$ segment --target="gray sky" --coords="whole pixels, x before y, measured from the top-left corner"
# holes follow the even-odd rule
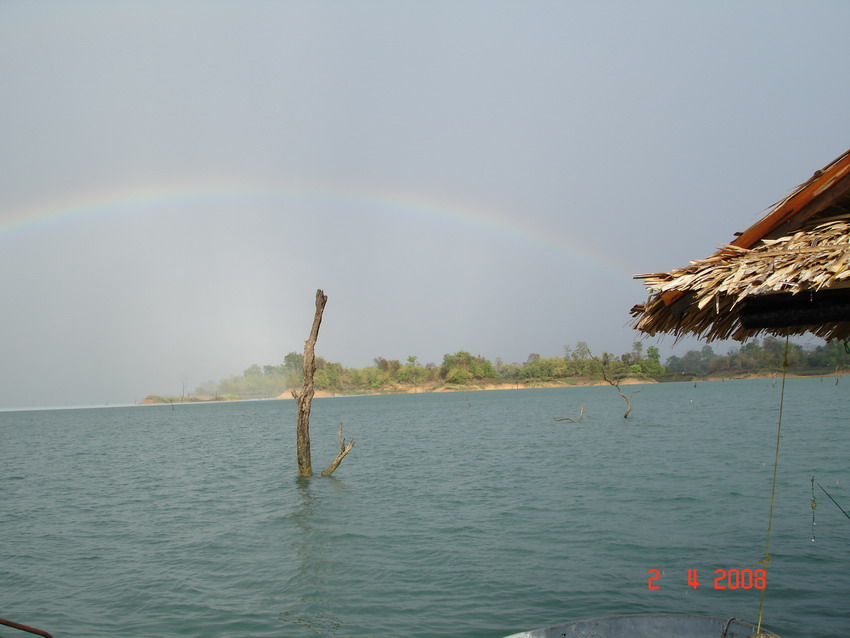
[[[558,357],[564,345],[586,340],[595,351],[626,352],[637,335],[628,326],[628,308],[646,298],[636,273],[671,269],[708,254],[850,145],[850,3],[845,1],[577,2],[514,1],[203,1],[124,2],[7,0],[0,5],[0,136],[0,408],[133,402],[150,393],[179,394],[185,377],[190,387],[239,373],[253,363],[276,364],[303,345],[312,318],[314,291],[321,286],[329,298],[317,352],[346,366],[365,367],[377,356],[440,362],[444,353],[460,350],[521,362],[532,352]],[[685,349],[668,338],[659,343],[663,357]]]

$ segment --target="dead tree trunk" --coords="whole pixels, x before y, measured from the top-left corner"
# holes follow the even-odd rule
[[[328,297],[319,288],[316,292],[316,310],[309,338],[305,341],[303,366],[304,370],[303,387],[299,390],[292,390],[292,394],[297,403],[298,411],[296,435],[297,456],[300,477],[309,477],[313,475],[311,458],[309,424],[309,419],[312,400],[314,395],[315,347],[325,305]]]
[[[298,413],[296,435],[297,457],[300,477],[309,477],[313,474],[311,457],[309,423],[311,405],[314,394],[315,356],[315,347],[322,318],[323,311],[327,301],[327,297],[320,288],[316,293],[316,310],[309,338],[305,341],[303,366],[304,372],[303,386],[300,390],[292,389],[292,394],[297,403]],[[330,476],[354,446],[355,442],[351,441],[346,445],[342,433],[342,423],[340,423],[339,430],[340,451],[328,468],[321,473],[324,476]]]

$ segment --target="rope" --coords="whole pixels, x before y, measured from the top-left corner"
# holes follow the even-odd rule
[[[817,481],[814,481],[814,477],[812,477],[813,484],[817,484],[818,486],[830,499],[849,520],[850,518],[850,514],[847,513],[833,498]]]
[[[771,560],[769,552],[770,542],[772,530],[772,522],[775,500],[775,494],[777,478],[782,419],[784,406],[784,400],[785,384],[789,365],[788,361],[789,343],[789,336],[786,335],[784,358],[780,397],[780,404],[776,439],[775,454],[768,525],[764,558],[757,562],[764,565],[765,573]],[[767,588],[765,586],[761,591],[758,614],[757,635],[761,633],[761,629],[764,601]]]
[[[815,484],[814,476],[812,476],[811,483],[812,499],[811,497],[812,520],[812,542],[815,542],[815,524],[816,526],[815,517],[815,512],[817,504],[814,492],[814,482]]]

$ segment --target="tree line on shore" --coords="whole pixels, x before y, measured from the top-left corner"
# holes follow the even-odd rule
[[[723,355],[715,354],[711,346],[705,345],[699,350],[691,350],[681,357],[673,356],[667,359],[665,366],[670,375],[711,376],[720,377],[751,373],[756,374],[782,372],[786,355],[785,340],[769,336],[762,339],[749,341]],[[850,366],[850,344],[840,340],[833,340],[824,344],[808,348],[793,342],[788,343],[787,356],[789,372],[800,374],[825,374],[841,371]]]
[[[707,345],[680,356],[671,356],[662,365],[659,349],[655,346],[644,347],[642,342],[635,342],[630,351],[616,356],[606,352],[595,357],[586,341],[564,347],[563,357],[545,357],[532,352],[523,363],[506,363],[498,358],[493,362],[481,356],[462,351],[444,355],[442,364],[420,363],[417,356],[411,355],[404,361],[375,357],[373,365],[362,368],[349,368],[316,356],[315,388],[319,390],[342,394],[373,392],[390,392],[401,387],[415,387],[425,391],[445,387],[461,389],[496,383],[512,383],[518,386],[552,382],[571,384],[599,382],[603,380],[603,368],[608,379],[622,380],[627,377],[657,381],[778,373],[782,370],[785,357],[785,340],[767,337],[760,341],[753,340],[724,354],[717,354]],[[195,390],[195,394],[212,398],[248,398],[275,397],[300,384],[303,377],[303,355],[290,351],[279,365],[252,365],[239,376],[205,384]],[[790,343],[788,350],[788,370],[797,374],[828,374],[850,367],[850,351],[843,342],[833,341],[812,348]]]

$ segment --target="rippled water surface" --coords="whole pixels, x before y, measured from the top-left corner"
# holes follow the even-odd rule
[[[629,419],[623,420],[624,404],[611,387],[601,387],[317,399],[312,406],[313,461],[317,473],[336,455],[338,422],[358,444],[332,478],[297,479],[294,447],[295,407],[292,401],[15,412],[0,413],[0,496],[0,615],[64,636],[219,636],[498,637],[524,629],[602,615],[661,612],[757,618],[758,589],[714,589],[715,569],[750,569],[764,555],[780,386],[768,380],[642,386]],[[817,487],[816,541],[812,543],[811,476],[847,510],[850,505],[850,404],[846,379],[790,379],[787,384],[764,624],[784,637],[850,636],[850,522]],[[577,417],[581,403],[587,405],[583,424],[553,421],[553,416]],[[647,587],[651,569],[659,569],[658,590]],[[699,588],[688,586],[688,569],[698,569]]]

